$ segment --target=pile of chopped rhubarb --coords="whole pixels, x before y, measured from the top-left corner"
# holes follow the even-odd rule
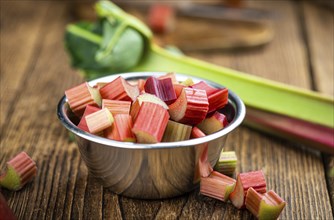
[[[146,79],[141,79],[134,83],[130,83],[120,76],[109,82],[101,82],[92,87],[86,82],[65,91],[66,96],[71,110],[80,120],[77,126],[81,129],[92,134],[118,141],[141,143],[147,143],[170,142],[187,140],[195,137],[191,136],[192,129],[198,129],[204,133],[204,136],[218,131],[226,127],[229,123],[226,116],[219,111],[228,103],[228,88],[217,89],[202,81],[195,83],[189,78],[182,82],[178,82],[174,73],[168,73],[162,76],[158,77],[152,76]]]
[[[252,171],[251,172],[239,173],[236,180],[232,178],[236,169],[237,159],[236,155],[234,151],[228,151],[226,152],[222,151],[219,159],[214,169],[210,165],[207,161],[207,152],[203,151],[202,155],[197,166],[199,171],[200,179],[200,192],[202,195],[226,202],[230,200],[233,205],[238,209],[242,209],[246,208],[248,210],[258,219],[262,219],[273,220],[277,219],[284,208],[286,203],[281,197],[272,190],[267,191],[267,185],[264,174],[262,170]]]

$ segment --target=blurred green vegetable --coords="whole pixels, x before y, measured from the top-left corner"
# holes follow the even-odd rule
[[[92,79],[104,75],[125,71],[137,65],[143,55],[145,48],[145,40],[149,40],[151,33],[147,27],[139,21],[126,14],[120,9],[109,1],[101,1],[96,4],[96,9],[99,19],[96,23],[80,22],[76,24],[72,24],[68,25],[65,35],[65,46],[70,54],[72,66],[81,70],[86,79]]]

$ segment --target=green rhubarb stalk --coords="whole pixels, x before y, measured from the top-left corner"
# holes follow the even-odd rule
[[[240,96],[246,105],[257,109],[264,110],[289,116],[329,127],[334,129],[334,101],[331,97],[327,97],[318,93],[276,82],[250,75],[234,70],[214,65],[182,55],[176,55],[165,50],[154,44],[152,44],[150,49],[140,63],[135,67],[130,70],[135,71],[160,71],[164,72],[172,70],[179,73],[184,73],[216,82],[225,86]]]
[[[125,12],[110,1],[99,1],[96,5],[96,11],[102,22],[109,22],[113,28],[112,30],[107,29],[103,32],[100,31],[101,27],[99,22],[94,24],[86,24],[69,25],[67,29],[65,40],[65,44],[72,59],[72,65],[82,70],[88,78],[98,77],[103,75],[122,72],[139,71],[155,71],[168,72],[173,71],[199,77],[216,82],[225,86],[237,94],[243,100],[247,107],[272,114],[279,114],[281,119],[288,120],[292,118],[300,121],[300,125],[307,127],[307,134],[303,137],[315,146],[318,144],[317,140],[323,139],[322,143],[326,143],[325,148],[329,146],[328,151],[333,152],[333,142],[327,141],[327,136],[314,137],[315,127],[319,126],[334,132],[334,102],[333,98],[314,92],[280,83],[243,73],[238,71],[208,63],[185,56],[181,54],[172,53],[159,47],[152,42],[152,33],[146,25],[139,20]],[[95,60],[94,56],[105,43],[104,39],[113,39],[120,49],[118,50],[112,50],[114,43],[110,44],[107,51],[109,54],[108,58],[104,61]],[[247,117],[245,122],[249,125],[254,125],[254,123],[262,123],[257,128],[264,132],[268,132],[268,126],[271,126],[271,121],[265,119],[254,122],[252,117]],[[295,133],[290,133],[283,123],[279,129],[271,129],[272,133],[277,135],[284,131],[284,137],[290,140],[297,140]],[[123,34],[116,38],[108,38],[120,24],[127,24],[127,28],[121,27]],[[136,34],[141,36],[143,40],[139,38]],[[289,134],[285,135],[287,131]]]

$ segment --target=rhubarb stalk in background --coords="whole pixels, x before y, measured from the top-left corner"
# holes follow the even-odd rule
[[[139,71],[152,71],[167,72],[171,71],[188,74],[194,76],[213,81],[226,87],[241,97],[248,109],[252,109],[273,115],[279,114],[280,118],[293,123],[295,119],[306,130],[302,139],[308,146],[330,153],[334,154],[333,134],[334,130],[334,101],[332,97],[328,97],[318,93],[303,89],[272,81],[201,61],[179,54],[172,53],[165,50],[154,44],[152,40],[152,32],[148,29],[146,25],[134,17],[121,10],[118,6],[108,1],[99,1],[96,6],[96,11],[103,22],[118,21],[113,23],[127,24],[127,28],[120,27],[116,30],[126,30],[130,29],[141,34],[145,41],[137,41],[138,47],[141,42],[145,42],[146,51],[141,55],[141,59],[129,58],[124,61],[130,61],[135,60],[134,65],[124,65],[124,70],[117,69],[117,71],[111,63],[107,72],[105,70],[104,63],[94,63],[94,67],[96,71],[85,67],[95,60],[95,56],[99,55],[99,50],[95,49],[104,45],[104,35],[87,28],[86,29],[78,24],[72,24],[67,27],[65,42],[72,59],[72,64],[78,68],[90,78],[112,73]],[[271,124],[274,120],[266,120],[264,115],[256,118],[249,112],[245,123],[266,132],[292,140],[301,141],[300,135],[289,128],[289,123],[283,123],[278,127]],[[124,43],[125,39],[120,39],[117,34],[112,40],[111,46],[120,45],[129,47],[126,51],[131,50],[131,44]],[[90,48],[82,49],[82,45],[76,43],[84,40],[87,43],[93,46]],[[84,52],[79,56],[74,56],[81,51]],[[83,60],[77,60],[77,57],[83,57]],[[318,132],[319,129],[326,132]],[[111,32],[105,31],[106,35]]]

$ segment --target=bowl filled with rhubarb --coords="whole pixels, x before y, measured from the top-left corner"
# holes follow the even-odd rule
[[[133,198],[150,199],[168,198],[184,194],[198,187],[201,177],[209,175],[217,162],[224,145],[227,135],[240,125],[245,116],[245,107],[241,99],[226,87],[203,79],[176,73],[146,72],[136,72],[108,76],[80,84],[66,90],[64,96],[60,99],[57,110],[59,120],[75,137],[81,156],[87,167],[90,174],[96,178],[101,184],[116,193]]]

